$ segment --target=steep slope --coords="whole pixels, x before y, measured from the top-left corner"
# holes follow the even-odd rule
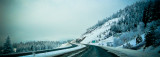
[[[137,26],[142,19],[139,19],[142,17],[144,8],[146,2],[138,2],[130,6],[128,6],[124,9],[123,10],[119,10],[116,14],[114,14],[110,17],[106,18],[106,20],[103,20],[94,26],[90,27],[92,28],[87,29],[87,31],[82,37],[82,38],[86,37],[85,38],[81,43],[98,43],[103,45],[106,45],[108,41],[111,44],[113,44],[115,38],[117,38],[117,36],[120,37],[118,36],[125,32],[132,31],[130,30],[134,29],[132,25],[136,25]],[[106,42],[103,44],[102,43],[102,42]],[[137,16],[136,18],[134,17]],[[132,21],[131,23],[129,22]],[[100,24],[102,25],[97,25]],[[134,14],[135,13],[137,14]]]
[[[145,39],[149,39],[147,38],[149,37],[145,38],[147,34],[148,36],[149,31],[151,31],[151,27],[154,27],[154,32],[159,32],[153,35],[159,35],[160,29],[159,31],[160,25],[160,21],[158,16],[159,12],[157,7],[159,7],[159,1],[157,2],[156,0],[154,1],[141,1],[137,2],[132,5],[128,6],[122,10],[120,10],[116,13],[109,17],[99,22],[95,25],[91,27],[84,33],[80,39],[81,41],[81,43],[88,44],[100,45],[116,47],[130,48],[137,47],[143,47],[145,44],[146,46],[145,42],[148,43]],[[159,39],[160,39],[158,36],[157,39],[157,43],[160,43]],[[160,45],[155,43],[155,46],[159,46]],[[158,13],[154,13],[157,11],[158,11]],[[153,45],[152,43],[151,46]],[[142,46],[137,46],[140,45]]]
[[[100,36],[99,38],[98,35],[104,33],[106,31],[108,32],[106,33],[107,35],[109,31],[108,31],[112,25],[111,24],[119,22],[117,21],[121,19],[120,18],[116,18],[111,20],[110,20],[106,22],[103,26],[99,27],[92,32],[84,35],[83,36],[88,38],[84,39],[81,43],[86,43],[90,42],[94,40],[99,40]]]

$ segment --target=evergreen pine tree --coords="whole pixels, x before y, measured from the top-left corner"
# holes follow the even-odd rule
[[[138,35],[138,37],[136,39],[136,45],[140,43],[141,41],[142,43],[142,39],[140,35]]]
[[[156,39],[154,30],[155,30],[154,26],[153,25],[150,29],[150,30],[145,37],[146,39],[145,38],[146,44],[144,50],[147,46],[148,47],[155,44]]]
[[[4,44],[4,52],[2,53],[6,54],[11,53],[13,52],[12,47],[10,40],[10,37],[8,36],[5,43]]]

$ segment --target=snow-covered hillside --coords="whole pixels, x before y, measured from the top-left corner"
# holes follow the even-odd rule
[[[139,22],[140,16],[141,18],[143,14],[142,14],[141,10],[143,10],[144,6],[145,5],[141,3],[146,3],[144,2],[138,2],[130,6],[128,6],[124,9],[123,10],[119,10],[116,14],[114,14],[110,17],[107,18],[107,22],[106,20],[102,20],[104,21],[104,24],[102,23],[99,24],[103,24],[98,26],[92,26],[95,28],[92,28],[88,29],[87,33],[85,33],[82,37],[82,38],[86,38],[82,41],[81,42],[81,43],[90,44],[104,45],[111,46],[120,46],[124,44],[125,44],[130,41],[134,42],[136,41],[134,41],[138,34],[141,33],[140,35],[142,34],[141,31],[139,32],[136,32],[131,29],[133,29],[137,30],[138,31],[138,29],[136,28],[132,28],[132,26],[132,25],[141,26],[139,25],[140,21]],[[123,37],[125,36],[126,38],[127,36],[125,35],[127,35],[131,35],[129,36],[128,37],[129,39],[130,36],[130,39],[126,40],[126,42],[120,41],[122,42],[116,41],[118,40],[126,39]],[[136,15],[137,14],[134,15],[130,12],[132,11],[138,11],[136,13],[138,14]],[[133,17],[131,16],[137,16],[137,18]],[[130,21],[136,22],[132,24],[133,23]],[[115,41],[118,43],[119,43],[119,44],[116,44]],[[131,28],[129,28],[130,26]],[[120,30],[121,28],[121,32]],[[88,32],[89,30],[89,34]]]
[[[160,21],[159,19],[154,16],[148,14],[151,13],[153,13],[158,14],[153,10],[149,8],[153,8],[158,9],[154,7],[158,5],[153,1],[148,2],[146,1],[141,1],[137,2],[132,5],[128,6],[122,10],[120,10],[116,13],[109,17],[99,22],[95,25],[89,28],[79,39],[81,39],[81,43],[88,44],[98,45],[107,46],[118,47],[127,48],[131,48],[136,47],[141,44],[146,42],[146,43],[150,43],[145,41],[146,39],[145,37],[151,34],[148,34],[150,31],[159,32],[153,35],[159,35],[160,29],[159,31],[160,25],[159,23]],[[160,42],[159,39],[160,39],[159,37],[155,37],[156,40],[157,38],[157,42],[153,44],[149,44],[152,45],[159,46],[159,44],[155,44]],[[150,19],[144,16],[146,16],[154,17],[156,18],[150,18]],[[144,47],[144,44],[141,46],[138,47]],[[151,40],[147,37],[147,40]],[[147,10],[149,13],[146,13]],[[154,29],[151,28],[154,27]],[[145,21],[148,20],[150,21]],[[154,2],[155,4],[153,4]]]
[[[119,19],[120,21],[120,18],[116,18],[111,20],[110,20],[103,25],[104,26],[99,27],[92,32],[88,34],[82,35],[85,37],[87,37],[80,43],[88,43],[94,40],[99,40],[99,39],[98,35],[104,33],[106,31],[108,32],[104,34],[108,34],[110,32],[108,31],[113,23],[117,23],[118,21]],[[105,35],[102,36],[102,37],[103,38]]]

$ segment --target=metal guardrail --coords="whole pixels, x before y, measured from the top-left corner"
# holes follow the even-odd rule
[[[23,53],[18,53],[6,54],[0,55],[0,57],[16,57],[20,56],[29,55],[33,54],[33,52],[27,52]],[[34,52],[35,54],[48,52],[60,50],[71,48],[76,47],[79,45],[72,44],[72,46],[68,47],[55,49],[49,50],[37,51]]]

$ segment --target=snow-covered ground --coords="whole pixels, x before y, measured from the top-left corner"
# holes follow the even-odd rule
[[[120,21],[121,18],[120,16],[120,18],[116,18],[108,21],[103,25],[100,27],[99,27],[90,33],[82,36],[85,37],[86,37],[81,43],[87,44],[93,40],[98,40],[100,38],[96,37],[104,32],[104,31],[109,30],[113,23],[117,23],[119,19]]]
[[[87,47],[85,45],[77,44],[75,44],[79,46],[76,47],[67,49],[55,51],[43,53],[35,54],[35,57],[51,57],[59,55],[73,51],[84,48],[85,47]],[[32,55],[20,56],[21,57],[34,57],[33,53]]]
[[[130,43],[134,48],[136,45],[136,38],[135,38],[130,41],[124,44],[120,46],[117,47],[123,48],[123,45],[125,46],[127,43]],[[143,34],[141,35],[142,41],[141,43],[143,43],[145,39],[145,34]]]
[[[65,43],[63,44],[59,47],[57,48],[62,48],[72,46],[70,43]]]
[[[151,52],[146,52],[134,50],[127,49],[115,47],[99,46],[109,51],[110,52],[115,54],[121,57],[160,57],[160,54]]]

